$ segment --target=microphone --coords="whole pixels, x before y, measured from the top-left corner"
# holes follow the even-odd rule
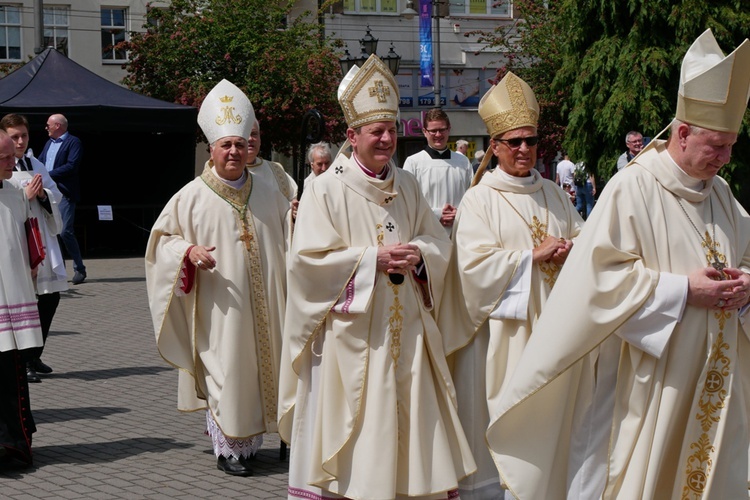
[[[391,273],[389,274],[388,274],[390,282],[395,285],[401,285],[404,281],[404,275],[402,274],[395,273]]]

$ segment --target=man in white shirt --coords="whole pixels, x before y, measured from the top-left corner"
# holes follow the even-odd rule
[[[470,185],[472,176],[472,171],[470,163],[467,157],[461,154],[453,153],[448,147],[450,128],[450,120],[444,111],[436,108],[429,111],[425,114],[423,133],[427,141],[427,145],[424,150],[406,158],[403,168],[416,176],[421,191],[448,234],[451,232],[457,208],[464,194]]]

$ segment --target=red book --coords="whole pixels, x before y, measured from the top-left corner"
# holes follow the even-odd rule
[[[46,255],[44,246],[42,240],[41,232],[39,228],[37,217],[31,217],[26,220],[25,225],[29,251],[30,265],[31,269],[36,268],[44,259]]]

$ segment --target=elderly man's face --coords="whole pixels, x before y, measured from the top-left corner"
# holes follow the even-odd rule
[[[737,140],[737,134],[728,132],[721,132],[709,130],[703,130],[698,133],[691,133],[689,125],[684,125],[679,129],[680,140],[684,153],[680,166],[687,174],[696,179],[707,180],[713,178],[725,164],[730,161],[732,149]]]
[[[385,121],[368,124],[361,127],[358,132],[351,128],[347,129],[347,136],[351,143],[354,151],[363,165],[374,172],[379,173],[392,157],[396,149],[397,134],[396,123],[388,121]]]
[[[62,125],[55,120],[53,116],[49,117],[46,123],[45,127],[48,133],[49,137],[56,139],[63,135]]]
[[[254,164],[258,155],[261,144],[259,129],[257,122],[256,122],[253,127],[249,138],[247,142],[247,152],[248,154],[247,159],[248,163]]]
[[[632,135],[627,138],[626,144],[628,148],[630,153],[634,156],[638,154],[643,148],[643,136],[639,134],[637,135]]]
[[[0,180],[11,179],[15,165],[15,145],[8,135],[2,135],[0,138]]]
[[[231,136],[218,139],[211,147],[211,156],[218,175],[222,178],[228,180],[236,180],[241,177],[247,162],[248,150],[248,144],[245,138],[237,136]]]
[[[312,161],[311,166],[313,173],[317,176],[326,171],[330,166],[332,162],[330,155],[324,153],[318,149],[314,149],[312,156]]]
[[[535,166],[537,158],[537,145],[529,146],[524,140],[517,148],[505,141],[513,139],[536,137],[536,128],[528,126],[505,132],[497,138],[493,138],[490,142],[493,153],[498,159],[498,167],[510,175],[518,177],[523,177],[528,176],[531,169]]]

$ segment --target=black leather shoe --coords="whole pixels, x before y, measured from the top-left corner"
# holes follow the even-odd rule
[[[80,284],[84,282],[87,276],[85,272],[83,272],[75,271],[72,281],[73,284],[76,285]]]
[[[239,459],[232,457],[227,458],[223,456],[219,456],[217,463],[217,468],[223,471],[227,474],[237,476],[250,476],[254,474],[252,470],[244,459]]]
[[[38,375],[34,368],[29,365],[27,365],[27,371],[26,369],[28,383],[40,383],[41,379]]]
[[[30,363],[31,365],[37,373],[42,374],[49,374],[53,372],[53,369],[39,359],[38,358]]]

